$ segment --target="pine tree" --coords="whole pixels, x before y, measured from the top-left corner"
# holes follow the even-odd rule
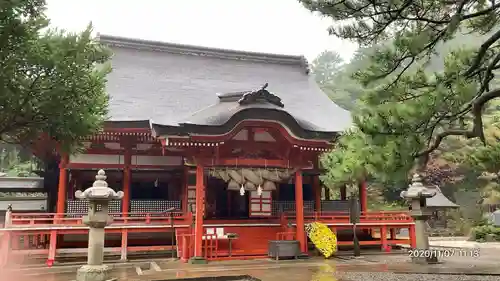
[[[322,163],[329,170],[325,178],[332,182],[343,182],[356,180],[363,176],[372,176],[381,180],[405,180],[409,171],[416,167],[415,160],[420,164],[428,162],[432,153],[448,138],[477,139],[489,149],[491,145],[485,135],[485,122],[484,115],[489,103],[500,96],[500,88],[495,82],[496,71],[500,66],[500,31],[498,27],[500,4],[492,1],[434,1],[430,0],[416,1],[348,0],[344,1],[324,0],[299,0],[308,9],[342,23],[329,28],[330,33],[343,39],[352,40],[363,46],[374,48],[370,66],[357,72],[354,77],[364,86],[361,106],[353,114],[354,128],[339,139],[336,149],[323,157]],[[459,36],[468,36],[470,44],[447,44]],[[447,55],[436,58],[438,52]]]
[[[108,96],[105,91],[106,77],[110,70],[105,64],[110,57],[110,52],[92,38],[90,25],[83,33],[73,34],[48,28],[49,21],[45,16],[45,0],[19,0],[17,1],[2,1],[0,7],[0,141],[15,143],[28,144],[42,134],[61,143],[64,149],[70,150],[81,137],[95,133],[102,125],[107,113]]]

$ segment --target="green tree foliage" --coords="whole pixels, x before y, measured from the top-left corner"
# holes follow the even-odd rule
[[[18,177],[37,176],[36,172],[39,163],[35,157],[31,153],[31,152],[16,145],[8,144],[0,144],[0,176],[14,176]]]
[[[322,86],[326,84],[331,82],[342,67],[343,61],[339,54],[333,51],[324,51],[315,59],[313,60],[312,65],[312,72],[315,76],[315,78],[319,85]]]
[[[26,144],[43,133],[63,144],[63,149],[68,150],[75,145],[82,136],[86,136],[97,131],[106,117],[107,112],[108,96],[105,91],[106,76],[111,69],[104,65],[110,57],[110,52],[91,37],[91,26],[78,35],[48,28],[49,22],[45,16],[45,0],[18,0],[14,1],[1,1],[0,6],[0,141]]]
[[[495,86],[494,79],[500,64],[498,17],[500,2],[466,0],[458,1],[434,1],[430,0],[416,1],[348,0],[344,1],[326,0],[299,0],[307,8],[342,23],[329,28],[330,33],[343,39],[353,40],[363,46],[377,46],[371,56],[370,66],[355,73],[355,78],[365,87],[360,108],[353,116],[355,128],[340,139],[337,149],[324,157],[323,164],[330,170],[325,179],[334,182],[352,181],[362,175],[368,175],[385,180],[390,176],[405,179],[411,169],[415,167],[415,158],[420,163],[427,163],[430,154],[438,148],[443,140],[451,136],[479,140],[483,143],[488,143],[484,131],[484,113],[489,101],[500,97],[500,87]],[[474,46],[448,46],[447,55],[437,63],[435,55],[446,43],[465,32],[477,39]]]
[[[318,56],[311,64],[312,73],[314,74],[316,81],[322,90],[338,105],[348,110],[353,110],[358,99],[362,93],[362,88],[358,82],[351,77],[355,72],[368,65],[368,62],[366,49],[360,49],[355,53],[354,57],[350,62],[345,64],[339,55],[333,51],[325,51]]]

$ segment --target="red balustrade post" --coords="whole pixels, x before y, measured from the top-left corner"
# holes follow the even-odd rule
[[[125,228],[122,229],[121,242],[121,256],[120,260],[122,261],[126,261],[127,259],[128,238],[128,230]]]
[[[57,232],[56,230],[53,230],[50,232],[50,236],[48,256],[46,264],[50,267],[54,264],[56,253],[57,236]]]
[[[382,226],[380,229],[381,244],[381,248],[383,251],[387,251],[388,247],[387,236],[387,228],[386,226]]]
[[[189,247],[188,235],[182,235],[182,260],[183,262],[187,262],[189,259],[190,258]]]

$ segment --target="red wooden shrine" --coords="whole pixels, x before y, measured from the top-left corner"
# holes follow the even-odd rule
[[[78,155],[60,155],[57,201],[52,213],[9,213],[1,236],[0,260],[4,263],[17,257],[45,255],[50,265],[59,257],[85,253],[87,228],[80,219],[87,210],[86,202],[73,199],[74,191],[89,188],[98,169],[105,169],[109,187],[125,192],[123,201],[113,201],[109,208],[115,222],[106,229],[106,254],[114,254],[124,261],[131,253],[149,251],[175,251],[183,261],[194,257],[212,260],[266,257],[269,240],[298,239],[302,253],[308,253],[308,243],[304,228],[305,224],[314,221],[324,222],[339,234],[339,245],[352,245],[352,225],[349,221],[346,189],[342,187],[339,200],[333,200],[318,178],[321,172],[318,162],[320,154],[331,149],[336,136],[349,124],[348,113],[337,107],[311,81],[303,60],[299,57],[240,52],[161,43],[106,36],[100,38],[115,51],[114,70],[110,76],[111,118],[101,133],[85,140],[85,152]],[[374,212],[367,209],[366,182],[359,182],[361,219],[357,227],[364,235],[360,245],[379,245],[385,250],[389,244],[414,244],[414,224],[406,211],[390,212]],[[396,231],[403,228],[409,229],[410,239],[397,239]],[[157,121],[166,116],[180,120],[178,114],[189,115],[181,121]],[[267,90],[267,84],[258,90],[260,82],[269,82],[269,88],[275,89],[276,95]],[[379,238],[371,237],[374,230],[380,233]],[[135,111],[141,108],[148,108],[141,115]]]

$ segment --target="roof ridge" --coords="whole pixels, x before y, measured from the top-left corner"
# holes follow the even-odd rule
[[[112,46],[155,51],[160,51],[179,54],[197,55],[214,57],[228,59],[246,60],[250,61],[274,63],[281,64],[303,66],[307,75],[309,72],[309,64],[307,60],[304,56],[277,54],[225,49],[173,43],[169,43],[160,41],[147,40],[100,34],[98,33],[97,38],[101,43]]]

